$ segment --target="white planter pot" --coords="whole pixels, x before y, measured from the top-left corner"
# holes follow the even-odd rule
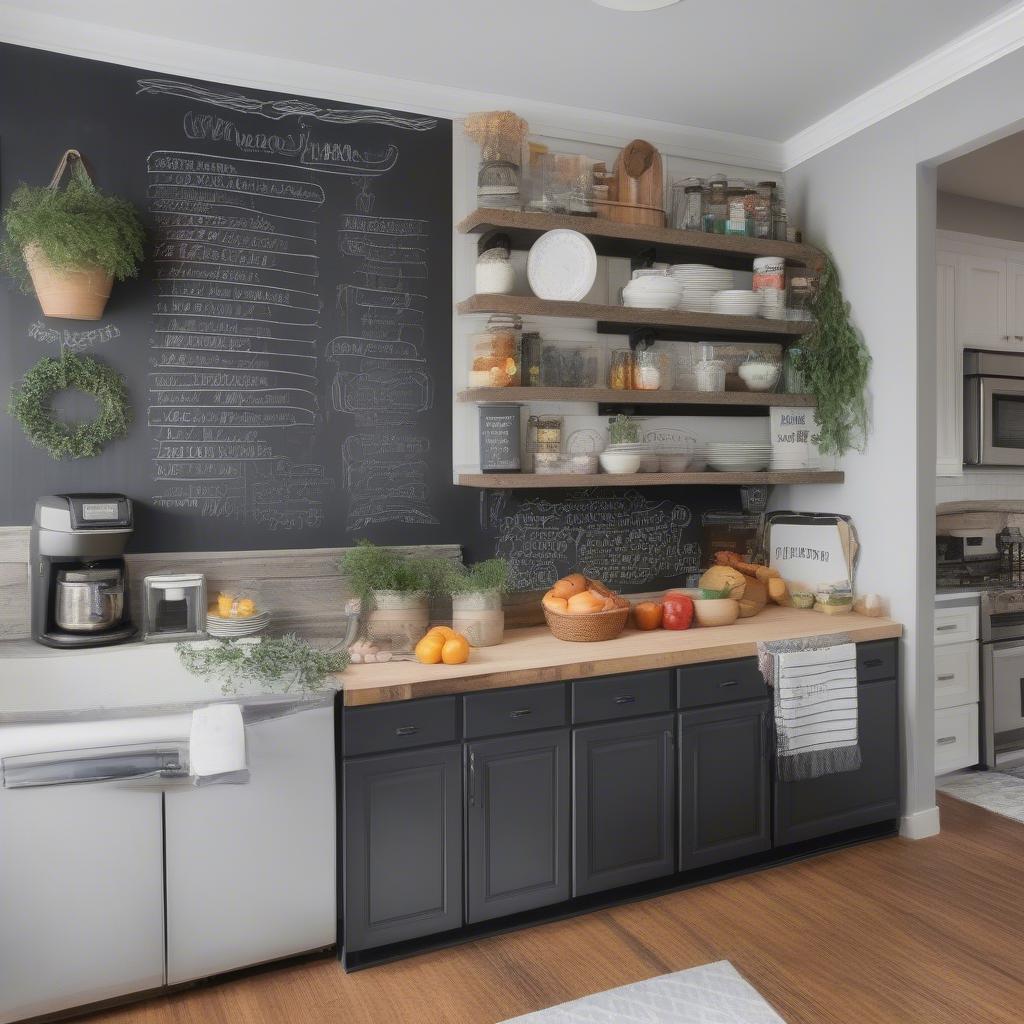
[[[429,607],[427,595],[420,592],[414,593],[391,591],[380,591],[372,593],[370,607],[366,620],[366,639],[384,650],[399,654],[412,653],[417,643],[425,634],[429,625]]]
[[[504,615],[500,593],[496,591],[453,595],[452,600],[453,629],[465,636],[472,647],[485,647],[498,645],[502,642],[504,629]]]

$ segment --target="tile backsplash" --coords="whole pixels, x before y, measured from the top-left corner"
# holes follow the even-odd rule
[[[938,477],[936,483],[936,502],[1011,499],[1024,499],[1024,469],[997,470],[966,469],[961,477]]]

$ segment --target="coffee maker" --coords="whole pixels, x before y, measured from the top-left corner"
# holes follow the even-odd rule
[[[137,633],[130,619],[127,575],[123,553],[133,531],[132,502],[122,494],[83,493],[45,496],[37,499],[30,541],[31,607],[32,638],[43,645],[60,648],[94,647],[127,641]]]

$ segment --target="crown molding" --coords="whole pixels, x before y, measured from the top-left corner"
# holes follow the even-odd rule
[[[914,63],[783,142],[784,166],[788,170],[880,121],[1015,50],[1024,45],[1024,2],[1018,2]]]
[[[425,83],[187,42],[45,13],[0,3],[0,41],[154,71],[245,87],[282,92],[456,119],[478,110],[511,108],[527,120],[533,133],[547,137],[619,147],[637,136],[647,139],[666,155],[767,171],[783,170],[782,143],[735,134],[601,111]]]

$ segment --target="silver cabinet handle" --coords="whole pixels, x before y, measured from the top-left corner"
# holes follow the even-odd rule
[[[622,695],[614,698],[614,703],[618,705],[622,705],[635,703],[635,696],[631,695]]]
[[[476,779],[475,752],[471,751],[469,758],[469,802],[470,806],[475,805],[476,787]]]
[[[937,745],[948,745],[956,742],[957,737],[953,736],[947,736],[936,739]]]
[[[510,718],[515,719],[519,719],[527,716],[532,713],[532,709],[528,707],[525,708],[517,709],[510,712]]]
[[[954,673],[949,673],[947,674],[942,674],[937,676],[937,681],[942,682],[952,680],[956,677]]]
[[[410,725],[395,728],[395,736],[408,736],[416,734],[418,731],[418,727]]]
[[[728,681],[718,682],[718,688],[729,688],[734,687],[738,685],[738,681],[734,680],[726,680]]]
[[[935,627],[936,632],[951,631],[957,629],[957,624],[954,623]]]

